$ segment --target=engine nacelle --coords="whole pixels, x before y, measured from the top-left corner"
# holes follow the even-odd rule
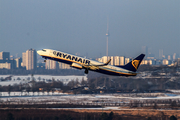
[[[72,63],[71,66],[72,67],[79,69],[80,69],[84,68],[79,64],[75,63]]]

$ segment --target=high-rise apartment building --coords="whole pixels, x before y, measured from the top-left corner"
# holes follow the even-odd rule
[[[171,60],[171,55],[168,55],[168,60]]]
[[[125,58],[125,63],[123,64],[126,64],[130,62],[130,58]]]
[[[114,56],[114,65],[120,65],[120,57],[118,56]]]
[[[123,56],[115,56],[114,59],[114,64],[112,65],[124,65],[125,63],[125,57]]]
[[[111,61],[110,62],[109,64],[112,65],[114,65],[114,56],[110,56]],[[109,59],[108,58],[108,60],[109,60]]]
[[[10,60],[10,52],[0,52],[0,60],[1,60],[5,61]]]
[[[120,65],[124,65],[125,63],[125,57],[124,56],[120,56]]]
[[[18,58],[14,59],[16,62],[16,68],[21,68],[22,58]]]
[[[173,60],[175,60],[177,55],[176,54],[175,52],[173,55]]]
[[[101,58],[96,59],[100,62],[106,63],[108,59],[109,61],[110,57],[109,55],[107,59],[107,56],[104,56]]]
[[[25,62],[26,66],[26,70],[31,70],[36,69],[37,65],[37,55],[36,50],[35,50],[31,48],[32,49],[27,50],[26,53],[26,64]]]
[[[124,65],[125,63],[125,57],[123,56],[108,56],[108,60],[112,59],[111,60],[109,64],[112,65]],[[106,63],[107,61],[107,56],[104,56],[101,58],[96,59],[100,62]]]
[[[69,64],[67,64],[59,62],[59,69],[72,69]]]
[[[22,67],[26,67],[26,52],[23,52],[22,55],[22,61],[21,65]]]
[[[178,58],[177,61],[177,65],[180,66],[180,58]]]
[[[57,66],[57,62],[53,60],[48,60],[50,59],[46,60],[45,67],[47,69],[57,69],[58,67]]]

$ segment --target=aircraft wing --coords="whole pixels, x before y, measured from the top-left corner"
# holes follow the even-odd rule
[[[111,60],[111,59],[106,62],[106,63],[98,65],[92,65],[94,64],[90,65],[84,65],[87,66],[97,66],[95,67],[101,66],[105,66],[109,64]]]
[[[82,67],[86,69],[90,69],[95,70],[99,69],[100,66],[104,66],[108,65],[111,60],[110,58],[110,60],[105,63],[106,64],[95,65],[91,64],[93,65],[86,65],[82,64]]]
[[[99,69],[100,66],[104,66],[108,65],[111,60],[110,58],[110,60],[103,64],[97,65],[92,65],[94,64],[88,65],[76,63],[72,63],[71,67],[74,67],[80,69],[84,69],[82,68],[86,69],[90,69],[95,70]]]
[[[99,66],[105,66],[109,64],[111,60],[110,58],[110,60],[106,62],[107,63],[100,65],[96,65]]]

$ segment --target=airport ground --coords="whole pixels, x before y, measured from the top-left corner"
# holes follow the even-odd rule
[[[56,85],[60,85],[55,82],[47,83],[40,86],[36,81],[34,85],[38,88],[36,92],[34,88],[26,87],[27,84],[22,85],[12,86],[1,87],[0,110],[0,120],[174,120],[172,116],[175,118],[180,119],[180,95],[179,91],[180,87],[180,79],[179,69],[169,68],[163,68],[161,73],[160,72],[153,67],[152,70],[145,73],[149,74],[140,74],[143,75],[135,78],[129,78],[101,77],[89,78],[89,90],[96,94],[79,94],[82,90],[76,88],[75,84],[67,84],[67,86],[62,85],[60,88],[62,90],[65,88],[66,91],[70,90],[73,94],[66,95],[56,94],[56,91],[51,92],[51,90],[46,88],[57,88]],[[69,103],[77,105],[75,106],[71,106],[67,105],[66,107],[58,106],[58,103],[63,103],[63,105]],[[41,95],[39,88],[44,88]],[[19,92],[17,97],[14,91]],[[24,104],[31,104],[30,107]],[[86,105],[94,106],[90,108]],[[13,90],[17,87],[17,91]],[[26,92],[22,91],[26,88]],[[52,105],[51,107],[47,107],[48,105]],[[101,92],[100,91],[104,94],[97,94]],[[100,87],[104,88],[96,89]],[[106,108],[110,106],[112,108]],[[111,90],[110,92],[107,90]],[[42,106],[44,107],[37,107]],[[66,90],[68,88],[70,89]]]
[[[75,120],[138,120],[170,120],[170,117],[174,115],[178,120],[180,117],[180,94],[158,93],[124,93],[122,94],[83,94],[69,95],[65,94],[59,95],[49,95],[41,96],[43,95],[25,96],[5,96],[0,98],[0,120],[4,120],[8,118],[8,117],[12,117],[16,120]],[[113,112],[113,119],[108,118]]]

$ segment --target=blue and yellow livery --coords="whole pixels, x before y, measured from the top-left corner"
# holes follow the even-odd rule
[[[66,53],[63,52],[50,49],[45,49],[41,50],[38,50],[37,53],[44,58],[47,59],[56,60],[54,61],[62,62],[68,64],[72,67],[79,69],[85,69],[85,72],[87,75],[89,70],[99,72],[104,74],[120,76],[136,76],[137,74],[136,72],[139,66],[145,55],[143,54],[140,55],[127,64],[123,66],[118,66],[108,65],[111,60],[105,63],[102,63],[97,61],[91,60],[77,56]]]

